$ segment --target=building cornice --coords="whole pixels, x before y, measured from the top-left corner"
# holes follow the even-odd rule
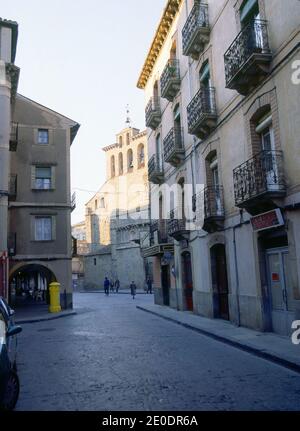
[[[172,25],[181,5],[184,0],[168,0],[158,27],[156,32],[145,62],[140,75],[137,85],[137,88],[144,89],[151,74],[156,61],[161,51],[163,45],[169,32]]]

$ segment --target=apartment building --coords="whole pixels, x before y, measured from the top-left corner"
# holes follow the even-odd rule
[[[0,114],[0,209],[0,295],[7,297],[8,293],[9,262],[8,257],[7,239],[8,233],[8,209],[9,177],[10,153],[15,147],[17,129],[12,124],[12,116],[14,109],[19,77],[19,69],[15,64],[15,59],[17,46],[18,30],[18,25],[16,22],[7,20],[0,18]]]
[[[106,156],[106,182],[86,205],[86,240],[90,248],[90,254],[84,257],[85,288],[103,288],[103,281],[106,276],[113,280],[120,279],[121,288],[128,287],[133,279],[139,289],[144,287],[147,269],[141,251],[145,247],[149,245],[149,193],[147,164],[148,160],[146,143],[147,133],[133,127],[127,127],[116,134],[116,143],[102,148]]]
[[[278,0],[209,0],[205,2],[194,0],[168,0],[138,81],[138,87],[145,90],[146,110],[146,124],[148,128],[149,180],[151,184],[152,236],[151,246],[144,252],[154,267],[155,302],[212,318],[221,318],[246,327],[289,335],[292,321],[300,318],[300,248],[299,244],[300,226],[299,208],[300,200],[300,167],[299,122],[300,90],[297,68],[300,58],[300,2],[296,0],[285,2]]]

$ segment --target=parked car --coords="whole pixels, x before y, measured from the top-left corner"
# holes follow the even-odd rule
[[[0,410],[13,410],[17,402],[19,394],[19,379],[17,373],[17,365],[16,361],[17,351],[17,334],[21,332],[22,328],[14,324],[14,312],[3,298],[0,296]]]

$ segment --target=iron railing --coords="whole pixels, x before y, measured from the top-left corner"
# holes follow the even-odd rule
[[[159,219],[161,220],[153,220],[150,227],[152,240],[154,243],[155,233],[156,232],[157,232],[157,236],[158,244],[168,243],[167,220],[163,219]]]
[[[207,4],[200,3],[196,3],[192,9],[183,28],[182,32],[183,50],[184,56],[187,51],[190,44],[196,32],[200,28],[209,28],[208,8]]]
[[[163,98],[163,96],[171,80],[180,80],[180,73],[179,60],[177,59],[169,59],[164,69],[160,79],[161,94]]]
[[[195,96],[189,104],[187,108],[188,126],[189,133],[193,133],[203,118],[207,115],[211,116],[212,115],[217,115],[216,111],[215,92],[215,87],[202,87]]]
[[[159,98],[157,97],[151,97],[146,107],[145,112],[146,126],[149,127],[152,125],[153,117],[153,116],[158,117],[162,116],[161,115],[161,111],[160,107]]]
[[[269,54],[270,52],[268,37],[267,21],[261,20],[253,20],[248,25],[243,28],[224,55],[226,84],[227,85],[231,82],[234,77],[240,70],[247,61],[248,61],[252,54],[256,53]]]
[[[220,217],[224,217],[225,215],[224,203],[223,188],[222,186],[207,186],[204,190],[204,219],[215,218]]]
[[[148,164],[148,176],[150,177],[153,175],[159,174],[161,175],[163,174],[163,170],[162,165],[157,154],[155,154],[149,159]]]
[[[183,213],[182,215],[181,212],[179,208],[174,208],[176,209],[171,210],[169,216],[168,222],[167,224],[168,234],[173,237],[175,233],[186,231],[186,219]]]
[[[182,150],[184,149],[183,140],[183,129],[180,127],[175,127],[170,130],[170,131],[166,137],[163,141],[164,153],[164,160],[167,162],[171,159],[173,154],[178,150]]]
[[[238,167],[233,171],[234,185],[235,203],[238,206],[251,199],[256,198],[266,193],[281,194],[285,192],[286,188],[283,166],[283,155],[281,151],[262,151]]]

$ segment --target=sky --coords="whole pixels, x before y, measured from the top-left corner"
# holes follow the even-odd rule
[[[102,148],[115,142],[115,135],[125,127],[126,113],[126,105],[129,105],[132,125],[142,130],[145,126],[144,113],[144,93],[135,86],[167,0],[112,0],[22,0],[6,1],[0,0],[0,17],[19,22],[19,33],[16,62],[21,69],[18,92],[80,123],[81,127],[71,149],[71,174],[72,192],[77,191],[77,207],[72,216],[72,224],[84,220],[85,210],[84,206],[105,181],[105,158]]]

